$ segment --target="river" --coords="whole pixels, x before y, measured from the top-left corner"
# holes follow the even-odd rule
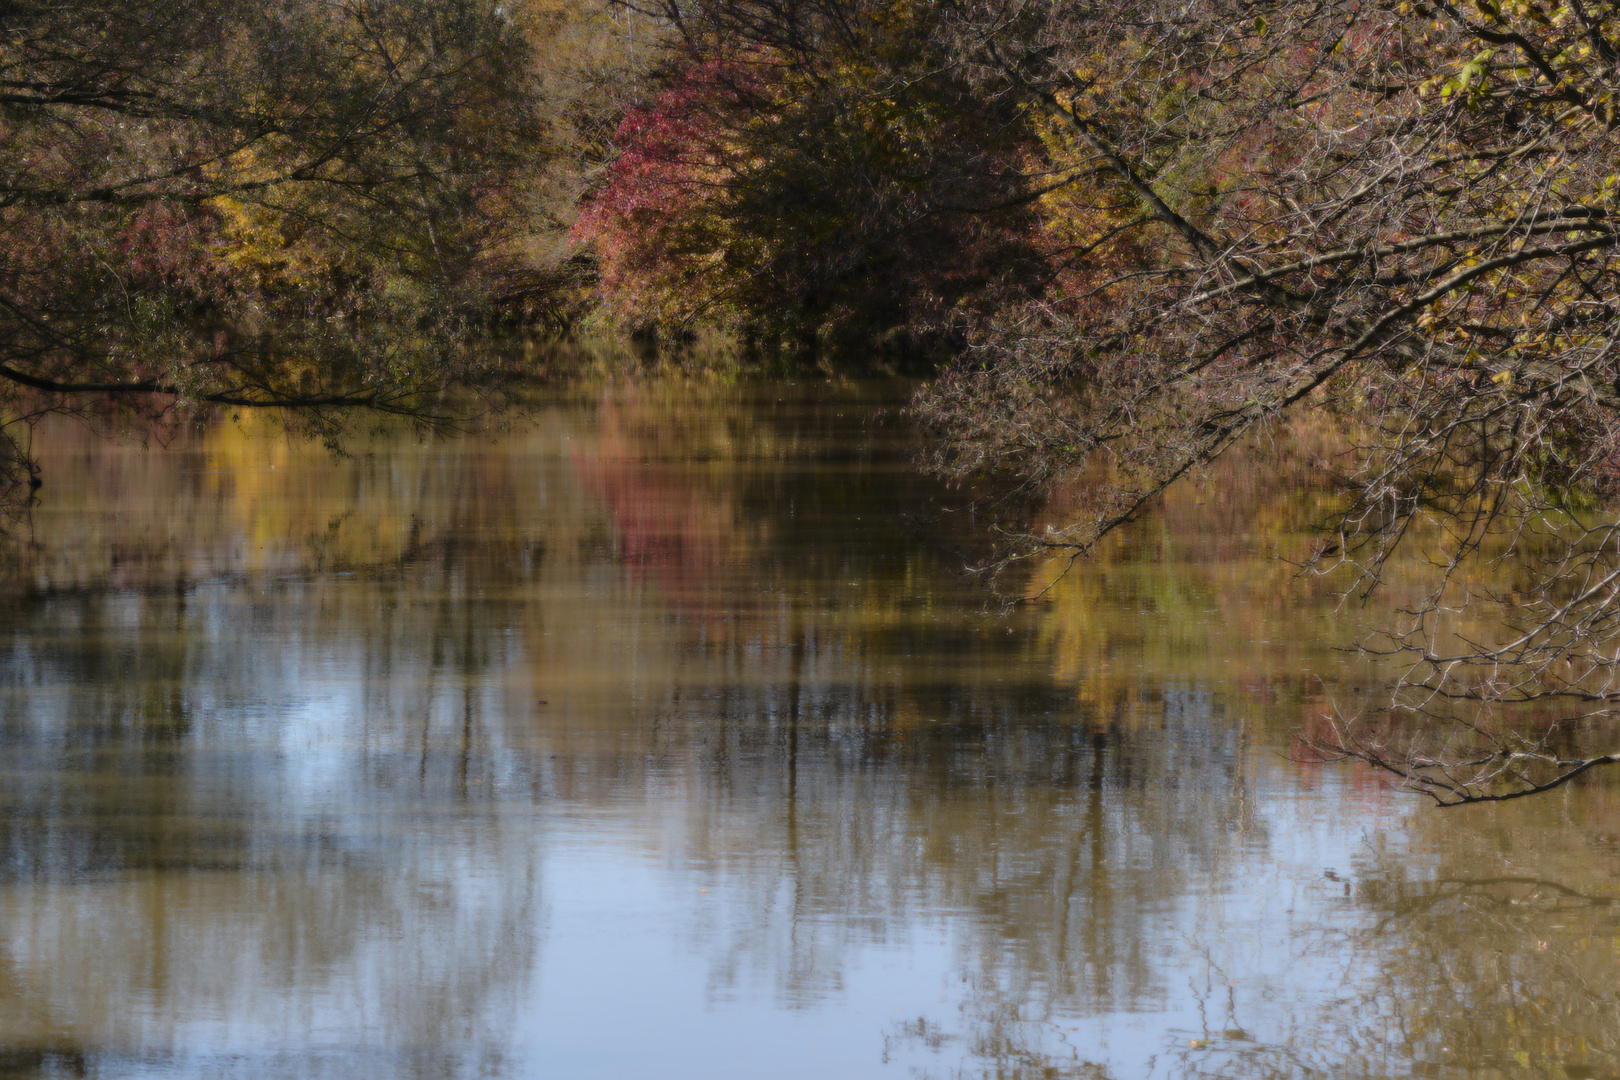
[[[8,544],[0,603],[0,1077],[794,1078],[1615,1077],[1620,1071],[1620,802],[1604,777],[1522,803],[1438,810],[1357,767],[1303,762],[1296,734],[1365,687],[1346,645],[1366,617],[1290,567],[1323,496],[1244,459],[1186,488],[1033,600],[1006,610],[965,567],[988,556],[984,507],[912,466],[892,385],[649,383],[578,392],[478,434],[424,439],[398,432],[357,437],[342,457],[262,423],[222,424],[160,444],[107,438],[62,420],[35,437],[47,483]],[[1026,595],[1057,576],[1048,565],[1031,570]]]

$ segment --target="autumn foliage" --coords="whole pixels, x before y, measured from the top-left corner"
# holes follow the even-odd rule
[[[1030,167],[1039,167],[1041,144],[1017,107],[977,96],[942,63],[924,8],[851,8],[844,32],[796,49],[764,32],[736,35],[721,24],[687,26],[686,43],[667,61],[662,88],[628,112],[617,133],[617,155],[585,205],[575,234],[601,257],[604,301],[635,325],[678,334],[704,322],[723,327],[756,346],[793,349],[804,355],[899,354],[960,342],[965,323],[1038,286],[1046,271],[1033,205],[1026,195]]]

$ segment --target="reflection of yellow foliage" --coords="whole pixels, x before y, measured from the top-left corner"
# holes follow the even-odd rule
[[[1308,463],[1340,455],[1349,441],[1370,437],[1319,414],[1269,434],[1266,443],[1228,456],[1203,475],[1176,486],[1141,519],[1107,537],[1094,554],[1071,565],[1066,556],[1051,559],[1032,576],[1030,595],[1041,590],[1042,627],[1058,678],[1071,684],[1090,713],[1113,722],[1164,717],[1161,702],[1141,700],[1142,687],[1174,687],[1219,694],[1229,703],[1288,702],[1276,715],[1292,729],[1336,708],[1352,714],[1388,686],[1381,662],[1355,654],[1356,646],[1405,621],[1400,613],[1423,607],[1430,591],[1440,586],[1440,545],[1456,543],[1431,522],[1417,521],[1380,572],[1380,587],[1367,598],[1357,593],[1354,560],[1372,553],[1355,550],[1340,564],[1340,539],[1316,532],[1343,504],[1324,470]],[[1460,641],[1489,641],[1505,632],[1500,609],[1477,599],[1486,592],[1506,596],[1522,586],[1523,565],[1515,559],[1497,563],[1488,558],[1459,570],[1447,586],[1445,612],[1435,637],[1442,649]],[[1486,556],[1502,553],[1506,526],[1482,547]],[[1071,508],[1061,496],[1050,510],[1059,522]],[[1310,567],[1316,552],[1331,552]]]
[[[1337,649],[1355,637],[1356,621],[1350,613],[1332,614],[1334,588],[1343,586],[1343,577],[1299,576],[1296,564],[1312,550],[1312,526],[1326,508],[1328,492],[1292,481],[1275,488],[1265,483],[1266,463],[1239,455],[1199,481],[1177,487],[1156,511],[1108,538],[1097,553],[1063,572],[1067,558],[1050,561],[1034,575],[1035,587],[1057,580],[1043,599],[1043,626],[1058,677],[1075,685],[1083,701],[1100,717],[1121,721],[1137,715],[1162,720],[1163,707],[1140,700],[1141,687],[1169,685],[1270,699],[1284,687],[1297,694],[1312,676],[1343,670],[1346,658]]]

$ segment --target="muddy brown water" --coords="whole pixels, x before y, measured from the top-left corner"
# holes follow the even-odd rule
[[[1302,540],[1317,497],[1236,470],[1190,488],[1033,603],[1002,613],[962,567],[983,554],[984,523],[965,500],[912,469],[892,415],[895,387],[648,385],[573,397],[503,431],[426,441],[399,435],[360,439],[346,459],[264,427],[223,424],[164,448],[101,438],[64,422],[37,434],[47,485],[11,545],[0,603],[0,1076],[701,1078],[1606,1077],[1620,1075],[1620,797],[1606,779],[1519,804],[1438,812],[1357,770],[1297,762],[1292,737],[1362,678],[1338,650],[1361,619],[1277,559]]]

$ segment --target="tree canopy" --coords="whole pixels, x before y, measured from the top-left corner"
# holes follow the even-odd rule
[[[182,0],[137,5],[22,2],[0,6],[0,419],[15,421],[46,409],[117,405],[156,413],[190,405],[298,407],[310,414],[342,405],[406,411],[477,362],[455,348],[455,333],[499,274],[500,241],[513,226],[510,174],[536,136],[527,119],[527,55],[521,29],[494,4],[471,0],[235,2]]]

